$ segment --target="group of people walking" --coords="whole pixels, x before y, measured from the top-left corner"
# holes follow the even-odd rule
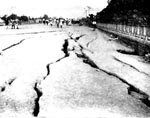
[[[67,26],[71,24],[71,21],[63,19],[52,19],[48,20],[43,20],[43,24],[50,25],[51,26],[56,25],[57,28],[63,28],[64,24],[65,25]]]
[[[15,19],[17,20],[7,20],[5,21],[6,29],[10,28],[8,27],[11,26],[11,29],[19,29],[19,20]]]

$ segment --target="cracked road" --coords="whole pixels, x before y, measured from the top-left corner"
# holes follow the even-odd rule
[[[150,65],[142,62],[138,56],[121,54],[117,50],[131,51],[132,50],[114,41],[109,40],[110,37],[104,33],[98,30],[93,31],[93,29],[82,26],[71,26],[60,29],[54,27],[39,25],[24,25],[18,30],[11,30],[1,29],[2,33],[0,33],[0,108],[0,118],[75,118],[108,118],[112,117],[117,118],[137,117],[143,118],[150,117],[150,104],[149,100],[150,90],[150,85],[148,85],[150,74]]]

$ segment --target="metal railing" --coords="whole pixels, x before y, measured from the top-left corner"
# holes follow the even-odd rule
[[[133,40],[138,41],[138,42],[146,44],[150,46],[150,29],[149,27],[139,26],[131,26],[127,25],[115,24],[111,24],[97,23],[97,27],[100,29],[104,30],[108,32],[114,33],[114,34],[123,36],[124,37],[129,38]]]

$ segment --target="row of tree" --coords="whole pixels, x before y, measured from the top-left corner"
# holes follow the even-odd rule
[[[9,15],[5,15],[0,18],[6,22],[10,21],[11,20],[16,20],[17,19],[22,22],[28,22],[30,20],[35,20],[35,18],[32,18],[24,15],[20,16],[19,16],[16,14],[10,14],[12,15],[7,16]],[[45,20],[49,18],[47,14],[44,14],[42,18],[41,16],[40,19],[45,19]]]
[[[29,17],[25,16],[26,15],[18,16],[16,14],[12,14],[8,16],[6,15],[4,15],[1,19],[5,20],[3,21],[10,20],[16,20],[16,19],[26,22],[29,20]]]
[[[96,18],[97,22],[106,23],[115,23],[122,24],[135,25],[139,25],[150,26],[150,12],[149,1],[147,0],[111,0],[106,8],[105,8],[100,12],[97,13]]]

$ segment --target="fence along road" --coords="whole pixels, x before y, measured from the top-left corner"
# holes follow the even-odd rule
[[[146,45],[150,46],[150,28],[142,26],[141,27],[139,26],[131,26],[116,24],[109,24],[97,23],[97,27],[103,30],[108,32],[113,33],[120,36],[131,39],[131,40],[136,41],[145,45]]]

